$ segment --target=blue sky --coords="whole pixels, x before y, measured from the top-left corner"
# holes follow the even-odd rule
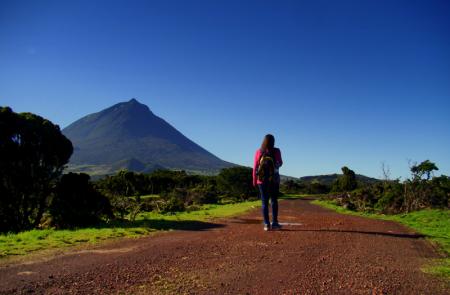
[[[390,166],[393,177],[408,176],[408,159],[415,161],[429,159],[437,163],[441,173],[450,175],[450,1],[244,1],[15,1],[1,0],[0,5],[0,105],[9,105],[16,111],[30,111],[41,115],[64,127],[82,116],[135,97],[192,139],[223,159],[240,164],[251,165],[253,154],[266,133],[271,132],[282,150],[285,162],[282,173],[297,176],[340,172],[340,166],[347,165],[358,173],[377,177],[381,175],[380,164],[384,161]]]

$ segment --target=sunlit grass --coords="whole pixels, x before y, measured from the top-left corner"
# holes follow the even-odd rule
[[[221,205],[213,204],[203,205],[201,209],[202,210],[198,210],[189,212],[178,212],[166,214],[163,214],[155,212],[145,212],[138,215],[137,220],[150,219],[154,219],[175,220],[181,220],[204,221],[213,218],[228,217],[241,214],[247,211],[260,205],[260,201],[248,201],[246,202],[237,203]]]
[[[0,257],[4,257],[14,255],[23,255],[41,250],[54,249],[83,244],[95,244],[106,240],[123,237],[137,237],[150,234],[159,230],[167,230],[180,229],[189,230],[189,227],[196,222],[205,222],[213,218],[219,218],[228,217],[244,213],[250,209],[255,208],[260,205],[258,201],[249,201],[240,203],[221,205],[204,205],[197,211],[173,213],[174,214],[164,214],[153,212],[148,212],[139,214],[135,222],[125,221],[120,221],[95,227],[70,230],[56,230],[52,229],[40,230],[37,229],[23,232],[0,235]]]

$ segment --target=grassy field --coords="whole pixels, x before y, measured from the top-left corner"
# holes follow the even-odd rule
[[[448,258],[437,259],[422,269],[425,272],[443,276],[450,280],[450,251],[450,210],[440,209],[427,209],[406,214],[388,215],[371,213],[367,213],[351,211],[337,205],[330,201],[319,200],[315,200],[311,203],[334,210],[340,213],[387,220],[395,221],[407,226],[424,235],[433,243],[437,244],[442,251]]]
[[[95,244],[105,240],[123,237],[128,237],[132,238],[150,234],[162,230],[201,230],[211,228],[217,225],[207,222],[211,219],[216,218],[228,217],[241,214],[260,205],[259,201],[249,201],[240,203],[221,205],[203,205],[200,210],[188,212],[182,212],[171,214],[163,214],[152,212],[141,213],[134,222],[127,221],[115,222],[111,224],[104,224],[96,227],[70,230],[34,230],[18,233],[12,233],[4,235],[0,235],[0,258],[16,255],[23,255],[42,250],[55,249],[84,244]]]

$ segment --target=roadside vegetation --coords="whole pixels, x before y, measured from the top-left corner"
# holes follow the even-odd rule
[[[257,192],[252,185],[252,173],[250,168],[238,167],[223,169],[218,175],[212,176],[191,175],[183,171],[157,170],[147,174],[130,172],[125,170],[92,182],[88,174],[78,173],[64,173],[64,169],[73,151],[72,144],[61,132],[58,126],[39,116],[29,113],[16,113],[7,107],[0,107],[0,256],[25,254],[36,250],[61,247],[84,243],[96,243],[102,240],[119,237],[132,237],[146,234],[159,230],[184,229],[199,230],[214,226],[206,221],[211,218],[224,217],[244,212],[256,205]]]
[[[163,230],[167,231],[174,230],[201,230],[218,226],[209,222],[211,219],[228,217],[241,214],[260,205],[258,201],[246,201],[244,202],[220,205],[214,204],[203,205],[197,211],[171,213],[145,212],[141,213],[136,217],[135,221],[126,220],[119,220],[109,223],[102,223],[92,227],[72,229],[36,229],[15,233],[9,233],[4,235],[0,235],[0,257],[29,254],[37,251],[68,247],[83,244],[95,244],[107,240],[124,237],[134,238],[154,233]]]
[[[385,179],[372,183],[362,183],[357,181],[354,172],[346,166],[342,168],[343,174],[329,187],[330,192],[319,196],[321,198],[312,202],[341,213],[395,221],[405,225],[424,235],[441,249],[444,258],[435,260],[431,264],[424,267],[425,272],[441,275],[450,279],[450,212],[449,208],[450,202],[450,178],[444,175],[433,177],[433,171],[439,170],[435,163],[428,160],[410,165],[411,178],[404,181],[397,179],[391,181],[389,171],[383,164],[382,168]]]
[[[0,256],[20,255],[43,249],[56,248],[86,243],[93,243],[112,238],[141,236],[159,230],[183,229],[188,230],[200,230],[218,226],[208,222],[210,218],[225,217],[241,213],[258,205],[256,189],[252,185],[252,170],[246,167],[235,167],[224,169],[217,175],[206,176],[189,174],[184,171],[157,170],[150,173],[137,173],[124,170],[93,182],[86,173],[63,173],[73,151],[72,144],[61,132],[58,126],[43,118],[30,113],[16,113],[7,107],[1,107],[0,114]],[[432,174],[439,169],[435,163],[427,160],[410,165],[411,177],[403,181],[390,178],[389,169],[383,166],[384,180],[363,178],[347,167],[342,167],[342,174],[333,182],[316,179],[287,180],[282,183],[281,189],[287,199],[296,194],[321,196],[321,200],[315,202],[341,212],[398,221],[426,235],[441,246],[445,255],[450,256],[450,227],[449,222],[450,178],[444,175],[436,176]],[[449,275],[449,258],[441,260],[427,271]]]

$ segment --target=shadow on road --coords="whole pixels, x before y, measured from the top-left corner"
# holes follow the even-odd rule
[[[365,231],[358,230],[332,229],[313,229],[291,228],[287,228],[293,225],[287,225],[283,227],[281,231],[304,232],[326,232],[347,233],[364,234],[371,235],[392,236],[390,237],[406,238],[415,239],[427,237],[425,235],[416,233],[397,233],[387,232]],[[262,224],[262,221],[257,219],[236,218],[230,221],[233,223],[248,224]],[[292,224],[296,227],[297,224]],[[299,223],[298,225],[301,226]]]
[[[99,225],[95,228],[144,228],[158,230],[172,230],[195,231],[202,231],[211,229],[224,227],[225,225],[217,223],[205,222],[201,221],[189,220],[173,220],[153,219],[151,220],[141,220],[133,221],[123,220],[113,221],[112,223]]]
[[[255,219],[239,218],[235,218],[230,220],[231,223],[250,224],[262,224],[262,220]]]
[[[421,234],[414,233],[410,234],[406,233],[400,233],[382,232],[366,231],[350,230],[328,229],[293,229],[283,228],[282,231],[286,231],[307,232],[325,232],[346,233],[353,233],[360,234],[375,235],[388,236],[402,238],[406,238],[415,239],[427,237],[425,235]]]

